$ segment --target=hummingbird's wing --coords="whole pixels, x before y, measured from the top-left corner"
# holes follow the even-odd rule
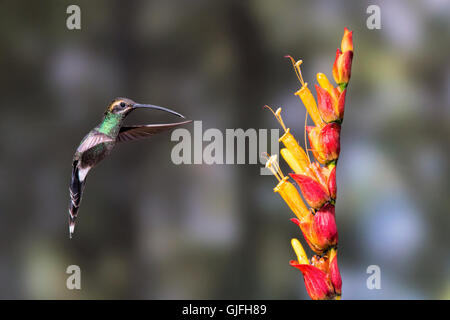
[[[80,144],[76,151],[79,155],[86,151],[102,143],[114,142],[114,138],[112,138],[109,136],[103,133],[99,132],[95,130],[93,130],[87,135],[86,135]]]
[[[137,125],[133,126],[122,126],[117,137],[117,142],[123,142],[132,141],[140,139],[149,137],[155,134],[186,124],[193,121],[189,120],[188,121],[166,124]]]

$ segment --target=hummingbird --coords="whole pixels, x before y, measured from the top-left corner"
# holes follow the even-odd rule
[[[153,135],[191,122],[190,120],[180,122],[164,124],[133,125],[131,126],[123,124],[124,119],[134,110],[142,108],[160,110],[185,118],[184,116],[170,109],[158,106],[146,104],[139,104],[127,98],[115,98],[109,105],[104,113],[102,121],[84,137],[77,149],[73,157],[71,181],[69,188],[70,193],[69,214],[69,234],[71,239],[73,234],[80,204],[84,189],[88,172],[102,161],[105,157],[109,155],[117,143],[137,140],[149,137]]]

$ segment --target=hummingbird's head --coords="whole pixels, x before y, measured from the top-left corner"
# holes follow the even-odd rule
[[[130,99],[124,98],[116,98],[111,102],[106,111],[106,113],[121,114],[126,115],[134,109],[133,107],[136,103]]]
[[[182,118],[186,118],[184,116],[170,109],[158,106],[146,104],[141,104],[137,103],[130,99],[126,98],[115,98],[110,104],[107,109],[105,113],[119,114],[124,116],[128,115],[132,111],[138,108],[145,108],[161,110],[170,113],[174,114]]]

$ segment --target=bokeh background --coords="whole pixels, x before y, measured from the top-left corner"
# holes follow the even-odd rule
[[[173,165],[170,156],[174,144],[167,132],[148,140],[118,146],[111,156],[90,173],[74,240],[68,240],[67,219],[68,190],[73,152],[84,135],[98,123],[107,104],[116,96],[126,96],[140,102],[169,106],[194,120],[203,120],[203,128],[280,128],[263,105],[282,106],[286,123],[302,142],[305,110],[293,93],[299,86],[290,64],[283,56],[287,53],[304,60],[303,73],[308,82],[315,83],[315,72],[324,72],[330,77],[335,54],[345,26],[354,31],[355,55],[348,94],[338,170],[337,218],[340,242],[339,262],[343,280],[343,299],[444,299],[450,297],[449,137],[450,133],[450,3],[445,0],[419,1],[295,1],[291,0],[217,1],[5,1],[0,3],[0,109],[0,298],[25,299],[106,299],[308,299],[300,272],[287,264],[294,256],[289,239],[301,236],[296,226],[288,221],[291,214],[285,203],[272,190],[276,182],[275,177],[259,175],[260,165]],[[65,269],[73,263],[82,269],[82,290],[67,290]],[[66,7],[71,4],[80,5],[82,30],[71,31],[66,28]],[[175,120],[170,115],[141,111],[130,116],[131,124]],[[378,4],[381,9],[381,30],[369,30],[366,26],[368,4]],[[378,265],[381,269],[381,290],[367,290],[367,266]]]

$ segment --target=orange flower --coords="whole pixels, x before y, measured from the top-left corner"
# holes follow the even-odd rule
[[[345,28],[344,31],[344,35],[341,44],[341,49],[337,49],[335,61],[333,67],[333,76],[337,84],[344,90],[351,76],[351,70],[353,54],[353,49],[352,32]]]

